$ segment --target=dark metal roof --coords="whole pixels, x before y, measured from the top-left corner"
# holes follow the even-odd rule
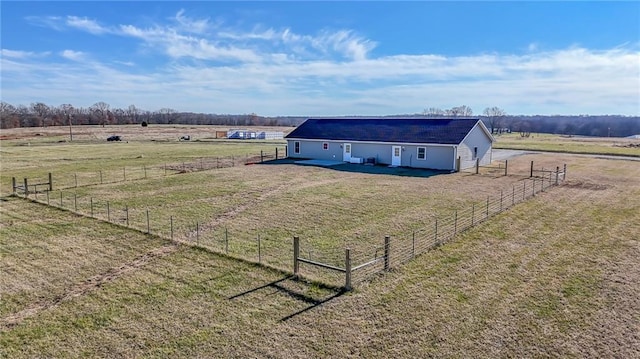
[[[459,144],[478,122],[479,118],[409,118],[309,118],[284,138],[291,139],[304,139],[354,141],[389,142],[398,143],[425,143],[448,144]]]

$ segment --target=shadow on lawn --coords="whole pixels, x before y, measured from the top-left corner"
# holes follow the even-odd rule
[[[309,304],[307,307],[284,317],[279,320],[282,321],[286,321],[308,311],[320,306],[325,303],[346,293],[346,291],[340,288],[328,287],[323,287],[321,288],[328,291],[328,295],[321,298],[318,298],[302,293],[298,290],[286,287],[286,282],[294,282],[297,284],[309,284],[299,280],[294,276],[287,276],[280,279],[229,297],[228,300],[233,300],[253,293],[265,289],[274,289],[296,300]]]
[[[321,166],[323,165],[312,165],[295,163],[299,161],[297,160],[287,158],[285,159],[272,160],[259,163],[263,165],[275,165],[292,164],[304,166],[311,166],[327,168],[331,170],[355,173],[378,174],[411,177],[420,177],[424,178],[451,173],[451,171],[445,170],[437,170],[402,167],[390,167],[386,165],[369,165],[361,164],[343,163],[335,165]]]

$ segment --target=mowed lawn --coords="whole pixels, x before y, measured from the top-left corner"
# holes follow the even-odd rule
[[[640,258],[640,162],[540,155],[523,157],[513,169],[526,170],[530,158],[549,168],[563,162],[569,165],[568,181],[457,236],[453,241],[357,286],[354,292],[343,294],[319,285],[294,282],[285,273],[220,256],[198,248],[173,244],[163,239],[13,198],[2,201],[0,276],[0,357],[390,357],[640,357],[640,267],[636,258]],[[328,169],[313,169],[311,176],[320,187],[305,186],[306,178],[280,188],[277,183],[267,183],[266,198],[257,193],[249,203],[239,199],[240,211],[218,220],[247,220],[263,215],[268,223],[288,223],[288,217],[270,213],[268,201],[303,191],[299,198],[314,198],[310,205],[334,210],[346,206],[349,210],[337,212],[333,221],[321,218],[318,233],[347,222],[352,203],[341,203],[341,196],[332,197],[322,183],[347,193],[352,189]],[[460,174],[427,178],[406,187],[432,186],[432,199],[440,208],[451,209],[465,201],[486,198],[486,191],[475,194],[482,186],[465,189],[464,182],[489,181],[489,187],[498,188],[511,185],[503,178]],[[409,224],[423,215],[414,209],[393,217],[394,211],[374,211],[377,220],[358,219],[358,229],[366,231],[381,225],[391,227],[407,215]],[[366,177],[374,189],[367,199],[375,202],[375,193],[389,201],[388,191],[398,188],[403,178]],[[461,196],[442,190],[446,182],[455,182]],[[438,197],[449,198],[449,207],[443,206]],[[255,182],[266,181],[255,174]],[[255,171],[268,171],[264,165]],[[314,216],[305,216],[313,224]],[[367,195],[364,188],[357,195]]]

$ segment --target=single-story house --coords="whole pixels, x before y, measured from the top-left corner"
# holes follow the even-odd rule
[[[457,118],[389,117],[357,118],[309,118],[286,136],[289,158],[328,160],[356,163],[371,162],[388,165],[453,171],[473,167],[478,159],[482,166],[491,163],[492,145],[494,138],[484,124],[477,118]]]

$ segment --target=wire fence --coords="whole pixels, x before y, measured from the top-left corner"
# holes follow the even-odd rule
[[[494,195],[449,213],[435,215],[430,224],[420,229],[391,234],[355,248],[345,248],[336,243],[332,248],[308,238],[299,240],[296,248],[294,236],[279,229],[249,231],[234,229],[188,218],[179,218],[162,211],[131,207],[121,202],[114,204],[108,201],[88,196],[79,196],[74,187],[91,183],[97,177],[83,176],[73,176],[73,182],[67,188],[53,189],[52,176],[45,180],[33,180],[34,187],[30,187],[27,180],[20,184],[14,179],[14,194],[44,204],[139,231],[143,233],[190,245],[201,247],[222,254],[256,263],[327,284],[351,289],[352,285],[368,279],[373,275],[404,264],[417,256],[452,240],[457,234],[483,222],[494,216],[559,184],[566,179],[566,165],[562,170],[558,166],[555,171],[532,170],[533,177],[522,178],[509,188],[504,188]],[[187,164],[204,169],[207,162],[210,166],[225,163],[230,167],[238,163],[235,156],[229,162],[204,160]],[[133,180],[139,178],[148,178],[150,171],[144,172],[123,171],[122,180]],[[276,152],[269,154],[263,153],[255,160],[262,161],[271,156],[276,159]],[[95,184],[108,183],[104,176]],[[61,187],[56,179],[56,187]],[[109,178],[115,175],[109,173]]]

